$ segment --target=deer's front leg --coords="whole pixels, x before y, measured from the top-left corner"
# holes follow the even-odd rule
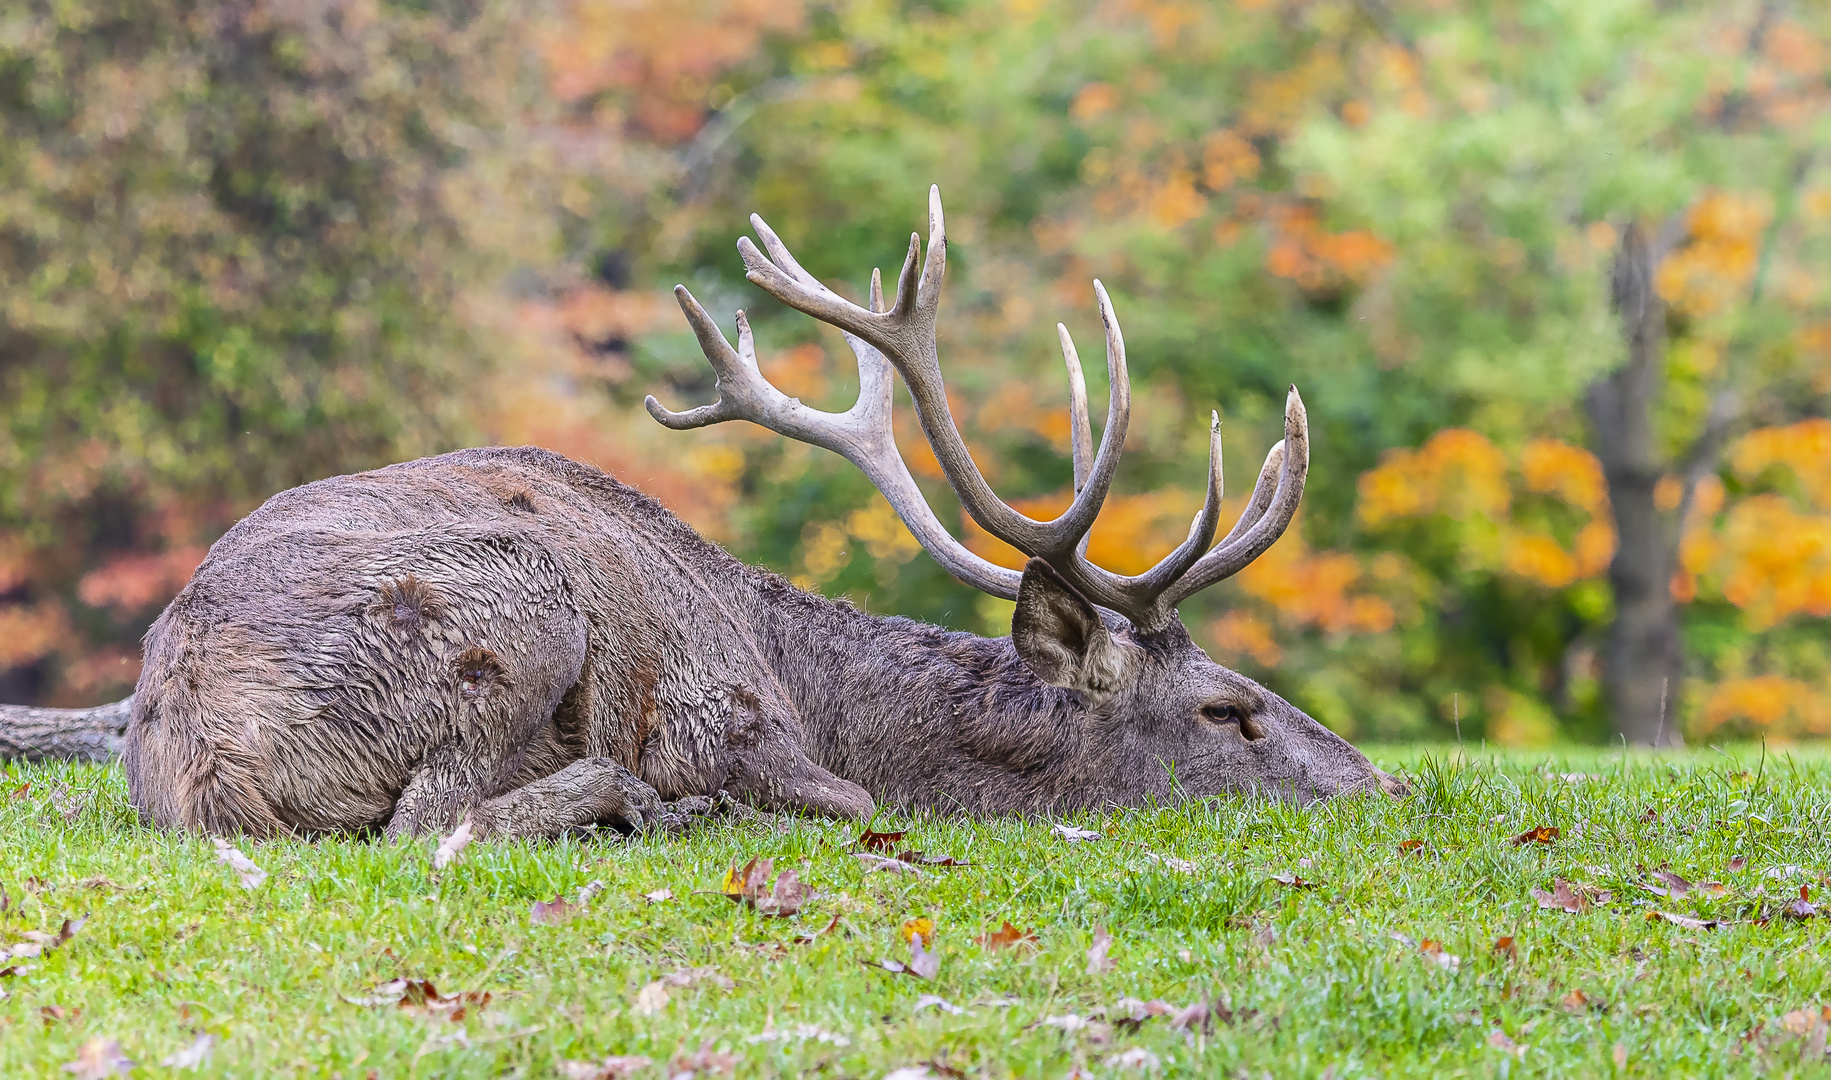
[[[482,834],[537,838],[556,837],[567,830],[597,823],[609,823],[638,832],[662,820],[662,803],[656,791],[611,758],[583,758],[550,775],[483,802],[471,815]]]

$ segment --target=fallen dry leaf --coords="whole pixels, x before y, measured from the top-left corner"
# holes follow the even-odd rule
[[[1398,851],[1402,854],[1410,854],[1420,851],[1424,846],[1424,842],[1419,839],[1408,839],[1397,843]]]
[[[1679,900],[1694,889],[1693,883],[1678,874],[1663,870],[1657,870],[1650,875],[1661,885],[1651,885],[1643,883],[1641,887],[1654,894]]]
[[[1816,905],[1809,902],[1807,898],[1809,894],[1808,886],[1801,885],[1799,889],[1798,898],[1790,902],[1782,908],[1781,914],[1784,919],[1801,921],[1813,918],[1817,915]]]
[[[24,798],[28,795],[32,786],[29,782],[18,784],[9,794],[9,799],[16,800]]]
[[[1587,994],[1580,989],[1573,989],[1560,1000],[1561,1007],[1566,1011],[1574,1014],[1592,1011],[1602,1012],[1608,1009],[1607,1003],[1601,999]]]
[[[974,938],[975,943],[988,950],[1018,947],[1036,947],[1039,939],[1035,931],[1019,929],[1008,921],[1004,921],[1000,929]]]
[[[243,888],[249,890],[257,889],[267,878],[267,873],[254,863],[244,854],[221,837],[211,837],[218,858],[235,872]]]
[[[120,892],[130,891],[127,887],[119,884],[107,877],[98,875],[87,878],[80,882],[81,886],[91,889],[109,889]],[[3,906],[0,906],[0,910],[4,910]]]
[[[1431,939],[1426,939],[1418,945],[1420,952],[1425,955],[1427,959],[1441,969],[1452,973],[1458,972],[1461,961],[1458,956],[1448,953],[1438,941]]]
[[[1511,936],[1501,936],[1496,939],[1491,948],[1492,952],[1505,955],[1509,959],[1517,959],[1518,954],[1515,938]]]
[[[867,873],[874,872],[882,872],[894,874],[905,874],[920,877],[922,872],[912,864],[890,857],[876,855],[866,852],[857,852],[855,856],[864,866]]]
[[[795,941],[801,944],[810,943],[823,935],[831,932],[840,925],[841,918],[840,914],[835,912],[824,927],[817,929],[810,929],[804,930],[796,936]]]
[[[1052,830],[1056,835],[1070,843],[1093,841],[1101,839],[1101,833],[1091,830],[1082,829],[1065,824],[1058,823],[1051,826]]]
[[[1144,855],[1146,859],[1179,873],[1192,875],[1200,873],[1201,867],[1195,862],[1171,856],[1161,855],[1153,852],[1145,851]]]
[[[1580,893],[1573,891],[1569,883],[1560,877],[1554,880],[1554,889],[1550,892],[1534,888],[1529,892],[1540,908],[1546,910],[1559,910],[1574,914],[1580,913],[1590,906],[1588,899]]]
[[[881,851],[891,849],[907,835],[907,830],[888,832],[878,832],[867,830],[860,835],[855,842],[857,846],[861,847],[868,851]]]
[[[773,860],[764,858],[753,858],[741,869],[734,865],[728,872],[721,890],[722,894],[737,903],[750,905],[761,914],[779,917],[795,915],[812,897],[812,892],[799,879],[794,869],[785,870],[771,883]]]
[[[535,925],[558,925],[566,922],[578,914],[578,907],[567,902],[561,894],[556,894],[552,901],[537,901],[532,904],[530,915],[530,922]]]
[[[1088,974],[1102,974],[1112,971],[1116,965],[1108,954],[1114,940],[1102,924],[1094,927],[1092,944],[1087,951],[1087,963],[1086,970]]]
[[[77,1058],[63,1066],[63,1071],[74,1074],[77,1080],[101,1080],[106,1077],[126,1074],[132,1071],[136,1063],[125,1057],[118,1041],[97,1037],[89,1039],[80,1049]]]
[[[1737,872],[1743,870],[1747,864],[1746,858],[1741,856],[1736,856],[1731,858],[1727,864],[1727,869],[1732,872]]]
[[[814,1041],[840,1047],[850,1046],[851,1039],[844,1036],[812,1024],[801,1024],[780,1028],[775,1027],[772,1019],[766,1019],[763,1031],[745,1037],[745,1042],[750,1044],[778,1042],[782,1043]]]
[[[1720,920],[1704,920],[1678,914],[1654,910],[1646,913],[1647,921],[1654,922],[1662,921],[1687,930],[1715,929],[1722,924]]]
[[[904,941],[909,942],[918,937],[922,938],[926,946],[932,946],[934,939],[934,929],[932,921],[928,918],[922,917],[905,921],[902,925],[900,933]]]
[[[1313,889],[1318,887],[1321,882],[1305,879],[1293,873],[1277,873],[1270,875],[1270,880],[1288,887],[1302,889]]]
[[[1554,842],[1561,834],[1561,830],[1557,827],[1545,826],[1539,826],[1527,830],[1509,839],[1511,844],[1518,846],[1533,843],[1543,845],[1548,845]]]
[[[670,1001],[670,993],[665,983],[659,979],[646,984],[638,993],[631,1009],[638,1016],[654,1016],[661,1012]]]
[[[433,859],[433,870],[442,870],[449,866],[470,843],[473,837],[473,826],[468,814],[451,834],[443,839],[436,848]]]
[[[342,997],[347,1003],[364,1007],[378,1007],[392,1005],[418,1016],[443,1016],[455,1022],[463,1020],[471,1006],[480,1009],[490,1004],[492,997],[488,991],[464,991],[442,996],[430,980],[402,978],[376,985],[364,996],[358,998]]]
[[[1613,1044],[1611,1055],[1614,1063],[1617,1069],[1625,1069],[1628,1059],[1628,1053],[1624,1044],[1620,1043]]]
[[[642,1056],[628,1055],[610,1057],[598,1062],[588,1062],[572,1060],[562,1060],[557,1063],[558,1072],[568,1080],[622,1080],[653,1065],[652,1059]]]
[[[66,918],[63,920],[59,930],[48,944],[48,948],[57,948],[71,940],[86,924],[87,918],[87,917]],[[1804,892],[1802,887],[1802,897]]]
[[[929,994],[921,994],[918,998],[913,1010],[917,1011],[932,1007],[952,1015],[961,1015],[965,1013],[964,1009],[949,1002],[937,995]]]
[[[12,902],[10,896],[3,887],[0,887],[0,915],[4,915],[10,908]]]
[[[161,1063],[163,1067],[171,1069],[192,1070],[199,1068],[208,1062],[217,1039],[215,1035],[207,1033],[198,1033],[190,1045],[164,1058]]]
[[[1503,1032],[1497,1029],[1491,1032],[1488,1039],[1488,1044],[1492,1047],[1510,1053],[1518,1054],[1523,1050],[1522,1046]]]
[[[931,867],[961,867],[975,865],[968,861],[959,860],[947,855],[930,855],[918,850],[908,850],[895,855],[896,860],[907,864]]]
[[[933,979],[938,973],[939,959],[938,954],[926,950],[921,935],[911,937],[910,944],[911,958],[907,966],[908,972],[924,979]]]
[[[1139,1069],[1153,1072],[1157,1070],[1161,1063],[1158,1056],[1140,1047],[1134,1047],[1105,1058],[1105,1065],[1110,1069]]]
[[[643,898],[651,905],[663,903],[674,899],[674,894],[671,889],[664,888],[643,894]]]
[[[711,1044],[708,1039],[695,1053],[678,1055],[669,1063],[667,1075],[672,1080],[692,1080],[703,1075],[716,1072],[729,1076],[735,1074],[737,1059],[727,1052],[711,1050]]]

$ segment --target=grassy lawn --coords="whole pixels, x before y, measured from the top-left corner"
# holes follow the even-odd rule
[[[878,818],[876,830],[909,830],[886,854],[911,848],[972,863],[905,874],[874,870],[855,856],[858,828],[765,818],[708,825],[686,840],[471,844],[446,870],[433,870],[435,839],[404,846],[357,840],[238,845],[269,877],[249,890],[207,839],[163,835],[136,824],[117,769],[9,765],[0,798],[0,946],[56,935],[66,918],[87,917],[75,934],[0,980],[0,1076],[50,1076],[114,1040],[139,1075],[177,1074],[159,1062],[214,1038],[198,1076],[589,1076],[612,1055],[653,1059],[633,1074],[878,1076],[916,1066],[935,1076],[1191,1075],[1324,1076],[1829,1074],[1819,1002],[1831,1002],[1828,918],[1781,915],[1807,885],[1811,903],[1831,902],[1831,755],[1746,749],[1660,756],[1577,749],[1527,755],[1386,750],[1374,755],[1415,778],[1410,800],[1352,799],[1301,809],[1240,800],[1075,819],[1101,838],[1070,843],[1045,822]],[[796,872],[816,893],[794,917],[774,918],[719,894],[728,870],[757,856]],[[912,961],[904,923],[931,919],[935,975],[895,974],[862,961]],[[1009,921],[1035,942],[991,949],[974,940]],[[1578,912],[1543,907],[1531,894],[1562,878]],[[533,905],[561,894],[576,911],[562,922],[535,922]],[[415,1004],[424,988],[402,978],[490,996]],[[1089,962],[1098,926],[1110,931],[1109,965]],[[1509,839],[1541,825],[1561,830],[1548,844]],[[1721,925],[1666,922],[1655,911]]]

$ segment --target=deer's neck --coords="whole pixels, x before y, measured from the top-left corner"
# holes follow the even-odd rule
[[[824,767],[869,789],[878,799],[891,804],[995,812],[1055,804],[1064,809],[1095,802],[1107,786],[1084,738],[1078,698],[1039,681],[1018,657],[1008,637],[992,639],[944,629],[898,617],[881,617],[779,585],[759,590],[758,618],[778,679],[800,713],[806,750]]]

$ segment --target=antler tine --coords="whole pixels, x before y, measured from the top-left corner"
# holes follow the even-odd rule
[[[1162,604],[1171,608],[1182,599],[1238,572],[1275,543],[1291,522],[1300,502],[1308,468],[1308,441],[1307,416],[1300,396],[1293,385],[1288,392],[1285,416],[1285,439],[1269,454],[1250,503],[1227,541],[1201,558],[1166,591]],[[1277,476],[1276,489],[1269,495],[1262,494],[1274,469]],[[1251,521],[1255,510],[1263,506],[1256,518]]]
[[[1073,490],[1077,493],[1085,487],[1092,467],[1093,449],[1085,380],[1083,371],[1075,346],[1065,324],[1057,323],[1059,340],[1068,374],[1070,395],[1070,426],[1073,472]]]
[[[1134,606],[1147,613],[1157,598],[1175,584],[1209,549],[1218,527],[1224,490],[1221,428],[1218,412],[1211,412],[1209,460],[1204,504],[1192,521],[1188,537],[1172,553],[1147,572],[1126,582],[1129,591],[1135,593],[1138,599]]]
[[[943,569],[975,589],[1014,600],[1022,575],[979,558],[954,539],[934,515],[896,448],[891,422],[892,367],[880,352],[855,335],[845,335],[860,364],[860,398],[845,414],[821,411],[783,394],[763,377],[756,361],[753,334],[744,313],[738,313],[739,346],[734,350],[699,303],[684,286],[676,286],[676,297],[718,377],[719,401],[679,413],[666,409],[651,395],[644,401],[649,413],[663,424],[678,431],[736,419],[749,420],[787,437],[838,453],[856,466],[882,494],[917,539]],[[881,283],[874,282],[873,306],[881,306]]]

